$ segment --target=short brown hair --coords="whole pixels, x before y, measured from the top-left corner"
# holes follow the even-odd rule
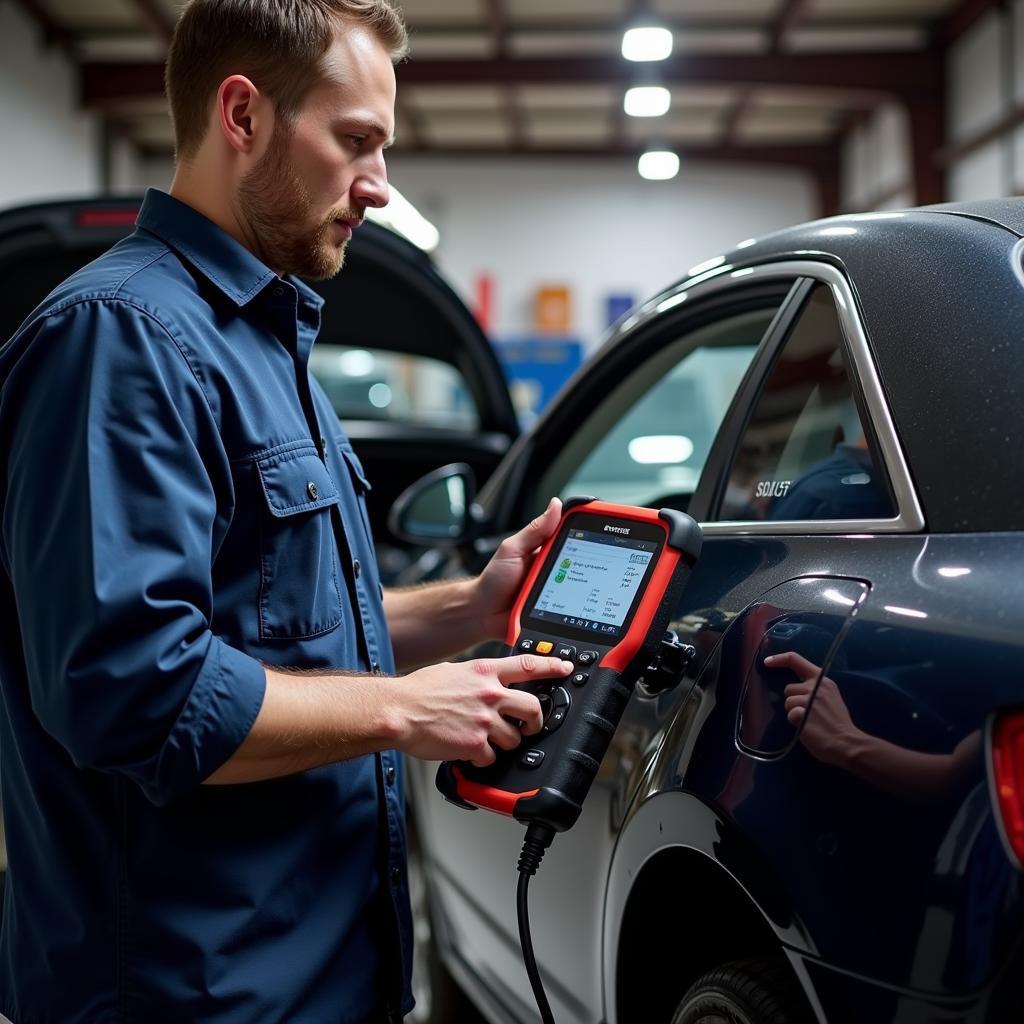
[[[189,0],[177,24],[169,49],[165,80],[175,135],[177,160],[188,160],[196,154],[206,133],[210,105],[222,80],[232,74],[244,74],[272,99],[278,115],[287,121],[297,113],[309,89],[321,78],[321,60],[331,44],[340,20],[370,28],[397,64],[408,52],[408,37],[400,11],[388,0]]]

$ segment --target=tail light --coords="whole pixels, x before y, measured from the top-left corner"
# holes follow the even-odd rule
[[[1024,712],[1020,711],[1002,715],[995,719],[991,733],[991,776],[1002,834],[1018,868],[1024,867]]]

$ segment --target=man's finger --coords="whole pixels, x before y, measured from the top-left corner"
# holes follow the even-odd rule
[[[480,671],[495,675],[504,686],[525,682],[536,679],[564,677],[570,673],[574,667],[572,663],[558,658],[527,654],[498,659],[480,659]]]
[[[766,667],[773,668],[787,668],[805,677],[816,677],[821,671],[820,667],[794,651],[788,651],[779,654],[767,656],[764,660]]]
[[[536,696],[526,691],[510,689],[501,708],[501,713],[506,717],[522,723],[521,729],[524,734],[531,735],[539,732],[543,724],[543,714],[539,700]]]
[[[522,529],[504,541],[501,547],[506,547],[506,554],[510,557],[520,557],[531,553],[544,544],[555,531],[561,516],[561,500],[553,496],[544,512],[533,520]]]

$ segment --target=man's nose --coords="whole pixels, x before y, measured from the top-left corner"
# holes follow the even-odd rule
[[[354,197],[361,206],[379,208],[386,206],[389,201],[389,192],[386,169],[382,159],[378,166],[359,176],[356,181],[353,189]]]

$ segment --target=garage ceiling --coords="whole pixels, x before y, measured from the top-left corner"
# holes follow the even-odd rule
[[[397,150],[429,154],[519,154],[577,156],[635,153],[652,143],[669,145],[687,157],[798,165],[818,174],[824,184],[837,177],[838,142],[846,131],[886,99],[901,102],[921,126],[915,143],[932,149],[916,161],[923,176],[942,142],[944,48],[998,0],[486,0],[407,0],[402,4],[411,33],[411,58],[398,69]],[[172,137],[162,95],[162,61],[181,0],[13,0],[35,18],[49,41],[64,48],[80,67],[83,105],[102,110],[112,125],[148,153],[171,153]],[[674,32],[675,49],[668,61],[640,65],[623,60],[619,51],[623,29],[640,19],[652,17]],[[633,84],[662,84],[672,91],[671,111],[660,118],[631,118],[622,113],[623,93]]]

